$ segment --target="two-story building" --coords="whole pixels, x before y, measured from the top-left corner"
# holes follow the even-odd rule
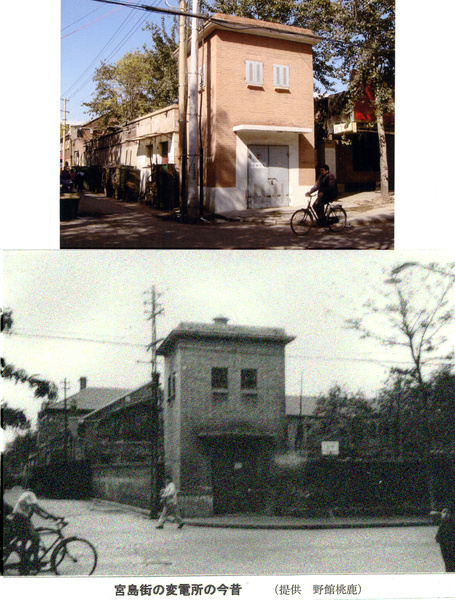
[[[268,480],[273,454],[286,451],[285,376],[285,346],[294,339],[279,328],[228,325],[228,319],[219,316],[212,324],[182,323],[168,335],[158,348],[158,354],[165,357],[165,398],[163,402],[164,442],[165,466],[179,488],[182,507],[186,515],[266,510],[269,497]]]
[[[200,141],[204,155],[204,203],[209,210],[219,213],[246,208],[296,205],[302,202],[305,194],[314,182],[315,166],[312,46],[320,40],[311,31],[291,26],[216,13],[202,28],[199,34],[198,60],[200,76],[200,96],[202,137]]]

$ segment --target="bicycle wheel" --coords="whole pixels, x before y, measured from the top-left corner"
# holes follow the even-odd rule
[[[300,236],[306,235],[310,230],[313,224],[313,217],[308,209],[300,209],[293,214],[291,218],[291,228],[294,234]]]
[[[57,575],[68,576],[90,576],[94,571],[97,564],[97,552],[93,545],[85,539],[74,537],[63,539],[52,552],[51,563],[52,568]]]
[[[328,214],[328,225],[331,231],[338,232],[342,231],[346,225],[347,217],[345,210],[340,206],[334,206],[329,209]]]

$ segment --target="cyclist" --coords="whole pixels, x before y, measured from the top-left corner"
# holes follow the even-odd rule
[[[21,552],[21,561],[22,567],[20,571],[27,572],[27,565],[31,563],[33,567],[38,565],[38,553],[40,537],[32,522],[32,516],[36,514],[45,519],[51,519],[57,521],[62,517],[57,517],[48,512],[39,505],[36,495],[32,491],[28,490],[21,494],[16,502],[12,511],[12,526],[14,533],[20,540],[22,549],[25,550],[28,543],[30,542],[29,550]]]
[[[318,191],[318,196],[313,206],[318,218],[318,225],[325,225],[324,212],[324,206],[337,198],[337,181],[334,175],[329,170],[329,166],[325,164],[320,167],[320,175],[315,184],[305,195],[310,196],[313,192]]]

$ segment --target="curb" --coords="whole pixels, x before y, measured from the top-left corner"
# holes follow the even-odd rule
[[[380,522],[376,523],[372,522],[356,522],[350,523],[346,522],[340,523],[301,523],[287,524],[283,523],[279,524],[271,523],[231,523],[194,521],[190,519],[186,519],[184,524],[193,527],[225,528],[238,529],[278,530],[323,530],[346,529],[382,528],[399,527],[404,527],[431,526],[434,524],[429,521],[414,521]]]

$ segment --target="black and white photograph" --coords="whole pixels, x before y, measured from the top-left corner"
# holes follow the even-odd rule
[[[455,269],[450,253],[394,252],[294,254],[251,252],[172,251],[4,251],[3,256],[4,441],[3,480],[6,553],[5,576],[138,577],[153,586],[156,577],[207,576],[278,576],[404,574],[440,574],[453,571],[454,427],[455,374],[453,370]]]

